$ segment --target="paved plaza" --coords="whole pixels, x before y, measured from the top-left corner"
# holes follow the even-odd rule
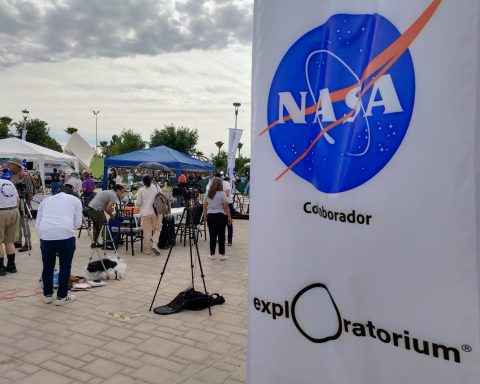
[[[226,303],[212,308],[212,317],[206,309],[198,312],[186,311],[168,316],[160,316],[148,311],[168,251],[163,251],[161,256],[140,254],[137,243],[135,257],[122,246],[118,253],[127,261],[127,277],[120,281],[107,281],[107,286],[76,293],[77,301],[64,306],[44,305],[38,283],[41,270],[41,261],[37,238],[33,239],[34,246],[31,256],[25,253],[17,254],[18,273],[0,277],[0,383],[44,384],[103,383],[109,384],[214,383],[237,384],[246,382],[247,287],[248,221],[236,220],[235,225],[234,245],[227,248],[228,261],[208,260],[208,243],[201,237],[199,247],[209,292],[224,295]],[[189,246],[177,245],[173,250],[156,302],[156,306],[166,304],[179,292],[190,284]],[[87,233],[83,232],[79,240],[72,273],[77,275],[86,265],[91,253]],[[197,270],[196,289],[202,288],[199,271]]]

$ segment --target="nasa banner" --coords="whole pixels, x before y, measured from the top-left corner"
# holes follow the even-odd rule
[[[235,164],[236,152],[242,136],[243,130],[234,128],[229,128],[229,139],[227,167],[227,175],[232,181],[234,177]]]
[[[251,197],[248,376],[250,384],[288,383],[357,384],[457,383],[474,384],[480,383],[480,259],[479,255],[480,213],[479,29],[480,0],[322,0],[256,0],[254,10]]]

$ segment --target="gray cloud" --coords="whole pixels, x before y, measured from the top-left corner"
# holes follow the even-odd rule
[[[138,55],[155,55],[167,52],[179,52],[197,49],[203,50],[224,48],[236,44],[249,44],[251,37],[252,0],[54,0],[0,0],[0,66],[5,67],[24,62],[60,62],[73,58],[90,58],[101,57],[114,58]]]

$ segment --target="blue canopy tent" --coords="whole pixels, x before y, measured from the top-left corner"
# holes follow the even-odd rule
[[[183,170],[198,171],[206,171],[213,172],[214,168],[213,164],[208,163],[191,157],[187,155],[166,146],[160,146],[156,147],[153,147],[106,158],[104,164],[104,170],[102,182],[103,189],[107,188],[108,172],[108,168],[115,167],[127,167],[134,168],[143,162],[151,161],[160,163],[178,172]]]

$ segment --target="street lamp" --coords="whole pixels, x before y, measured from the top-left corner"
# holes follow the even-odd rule
[[[237,122],[238,114],[238,110],[241,105],[242,104],[238,102],[234,102],[236,103],[233,103],[233,105],[235,109],[235,129],[237,129]]]
[[[98,155],[98,118],[97,114],[98,115],[100,111],[98,109],[97,111],[93,110],[93,113],[95,117],[96,127],[96,142],[95,151],[95,155]]]
[[[24,123],[22,131],[22,140],[25,141],[26,141],[27,129],[27,125],[26,127],[27,120],[29,113],[29,112],[25,107],[22,111],[23,119],[24,119]]]

